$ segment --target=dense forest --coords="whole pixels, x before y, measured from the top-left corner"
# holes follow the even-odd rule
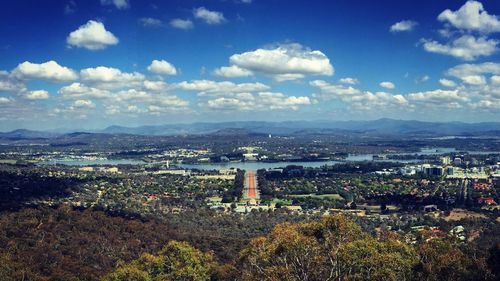
[[[128,262],[139,257],[141,253],[156,253],[171,240],[186,241],[200,250],[214,253],[216,260],[222,263],[228,262],[239,256],[240,251],[255,237],[266,234],[277,224],[285,222],[297,222],[310,219],[300,215],[291,216],[283,210],[274,213],[260,212],[252,212],[244,217],[234,214],[221,214],[206,209],[189,211],[170,215],[164,219],[141,217],[131,214],[105,212],[93,209],[78,210],[64,205],[57,208],[40,207],[0,212],[0,280],[98,280],[104,274],[112,270],[118,262]]]
[[[257,212],[249,214],[246,218],[225,216],[204,215],[200,212],[169,217],[165,222],[152,219],[130,219],[94,210],[75,210],[67,206],[56,208],[26,208],[19,211],[0,214],[0,275],[5,281],[24,280],[46,281],[65,280],[104,280],[108,281],[129,280],[499,280],[500,250],[498,244],[485,251],[477,248],[431,232],[422,232],[416,245],[405,244],[402,238],[391,232],[383,232],[375,236],[364,231],[361,226],[343,216],[307,219],[278,213]]]
[[[317,221],[297,224],[286,223],[278,225],[267,235],[253,239],[240,253],[238,258],[227,264],[217,263],[211,253],[204,253],[183,242],[171,241],[156,254],[144,253],[138,259],[126,264],[121,264],[112,272],[104,276],[103,281],[139,280],[293,280],[414,280],[498,280],[499,258],[499,245],[491,249],[487,257],[477,256],[474,250],[460,245],[455,241],[442,237],[435,237],[430,233],[423,233],[420,242],[414,246],[403,243],[400,237],[392,233],[383,233],[378,237],[374,237],[362,231],[360,226],[342,216],[330,216]]]

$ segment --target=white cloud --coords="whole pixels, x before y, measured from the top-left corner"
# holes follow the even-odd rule
[[[482,56],[489,56],[493,54],[497,51],[497,46],[500,41],[493,39],[488,39],[484,37],[475,38],[474,36],[470,35],[463,35],[450,43],[442,44],[436,41],[424,39],[422,40],[424,49],[428,52],[441,54],[448,55],[465,60],[474,60]]]
[[[428,75],[424,75],[415,79],[415,83],[417,83],[418,84],[427,82],[430,78]]]
[[[461,77],[462,81],[467,84],[472,85],[482,85],[486,84],[486,80],[484,76],[478,75],[468,75],[470,76],[465,76]]]
[[[217,82],[209,80],[193,80],[195,81],[187,82],[185,81],[171,85],[171,88],[189,91],[198,91],[200,96],[219,95],[225,93],[235,93],[250,92],[265,91],[269,89],[269,86],[261,83],[244,83],[236,84],[232,82],[228,81]]]
[[[454,77],[461,78],[467,76],[475,75],[492,74],[496,74],[500,75],[500,63],[486,62],[485,63],[475,64],[461,64],[451,68],[447,70],[446,74]]]
[[[194,9],[193,14],[195,18],[201,19],[207,23],[208,24],[214,25],[216,24],[220,24],[226,21],[226,20],[223,15],[223,13],[215,11],[211,11],[207,9],[204,7],[201,7]]]
[[[176,75],[177,71],[175,67],[170,63],[164,60],[153,60],[151,64],[149,65],[147,69],[151,72],[156,74],[167,75]]]
[[[0,104],[8,104],[12,102],[9,98],[4,97],[0,97]]]
[[[456,108],[460,108],[463,107],[462,103],[470,101],[467,97],[460,94],[458,90],[444,90],[439,89],[435,90],[422,92],[411,93],[407,95],[407,99],[412,102],[428,107]]]
[[[409,31],[413,30],[418,24],[417,22],[410,20],[403,20],[394,24],[390,27],[390,31],[394,33],[398,32]]]
[[[33,91],[28,91],[30,92],[26,93],[25,98],[31,100],[44,100],[49,98],[49,94],[48,91],[44,90],[35,90]]]
[[[496,113],[500,108],[500,99],[496,99],[492,100],[488,99],[484,99],[472,104],[471,103],[471,108],[477,110],[491,110]]]
[[[172,19],[170,22],[170,26],[179,29],[183,29],[185,30],[194,28],[194,25],[192,21],[188,19],[181,19],[175,18],[177,19]]]
[[[77,100],[71,105],[75,108],[85,108],[89,109],[91,108],[95,108],[95,104],[90,100]]]
[[[149,27],[158,27],[163,26],[163,22],[161,20],[154,18],[148,17],[144,17],[146,18],[141,18],[140,17],[139,22],[142,26]]]
[[[142,111],[139,109],[140,108],[134,105],[130,105],[128,106],[127,107],[126,111],[130,113],[139,113]]]
[[[464,30],[472,31],[476,31],[484,33],[500,32],[500,20],[497,16],[488,14],[484,9],[482,3],[475,1],[467,1],[460,9],[456,11],[452,11],[448,9],[444,11],[438,16],[438,20],[449,23],[456,28]]]
[[[144,83],[144,88],[148,90],[155,91],[163,90],[167,88],[168,84],[162,81],[153,81],[145,80]]]
[[[341,98],[344,96],[361,95],[363,92],[358,89],[351,87],[353,86],[348,86],[331,84],[325,81],[321,80],[315,80],[308,83],[312,86],[319,88],[321,92],[320,94],[314,94],[313,97],[319,98],[323,100],[327,100]]]
[[[22,90],[26,87],[23,82],[16,79],[12,76],[6,71],[0,71],[0,92],[18,92]]]
[[[176,96],[170,95],[163,93],[152,93],[140,90],[133,89],[129,89],[118,92],[115,96],[114,101],[128,106],[130,102],[140,103],[144,103],[149,106],[150,105],[154,106],[158,108],[157,112],[164,112],[176,110],[185,109],[189,106],[189,102],[180,98]]]
[[[388,89],[394,89],[395,87],[394,83],[387,81],[383,81],[385,82],[382,82],[379,84],[381,88],[382,87]]]
[[[91,50],[98,50],[103,49],[109,46],[118,44],[119,40],[110,32],[106,30],[103,23],[93,20],[89,20],[86,24],[81,26],[76,30],[69,34],[66,41],[69,46],[73,46],[81,48],[85,48]]]
[[[188,109],[189,103],[188,101],[184,100],[181,99],[175,96],[165,96],[149,104],[147,108],[149,113],[154,114],[167,113],[171,112],[184,111]]]
[[[453,81],[448,79],[443,79],[445,78],[441,79],[440,78],[439,83],[443,86],[448,87],[452,88],[450,87],[455,87],[456,85],[457,84]]]
[[[118,9],[120,10],[127,9],[130,7],[129,0],[101,0],[101,5],[113,5]]]
[[[219,97],[214,99],[208,100],[206,104],[201,104],[201,106],[205,106],[211,109],[233,111],[255,111],[278,110],[285,110],[289,109],[294,110],[298,110],[302,106],[311,104],[309,97],[303,96],[287,96],[282,93],[270,92],[260,92],[254,95],[250,93],[240,93],[224,97]]]
[[[298,110],[300,105],[310,105],[311,103],[310,99],[306,96],[287,96],[282,93],[266,92],[261,92],[257,94],[259,98],[258,103],[260,103],[264,106],[272,110],[277,109],[277,110],[286,109]]]
[[[109,105],[105,106],[105,114],[110,115],[115,115],[120,113],[121,111],[120,112],[120,107],[115,105]]]
[[[339,82],[343,84],[347,84],[354,85],[359,84],[359,80],[355,78],[347,77],[339,79]]]
[[[232,55],[229,60],[231,64],[255,73],[260,73],[272,76],[278,81],[299,79],[307,75],[325,75],[330,76],[334,74],[334,69],[327,56],[320,51],[316,50],[311,50],[298,44],[286,44],[268,49],[259,49],[245,53]]]
[[[80,74],[82,81],[97,85],[100,88],[119,88],[135,86],[140,87],[145,79],[143,74],[137,72],[129,73],[122,72],[118,69],[109,67],[99,66],[100,67],[81,69]]]
[[[496,75],[492,76],[490,79],[492,84],[499,85],[500,85],[500,76]]]
[[[381,92],[374,93],[366,91],[360,95],[356,95],[351,97],[346,97],[343,101],[347,103],[350,109],[356,110],[371,111],[376,110],[401,109],[402,106],[406,106],[408,103],[407,99],[401,95],[393,95],[389,93]]]
[[[63,98],[70,99],[85,99],[92,98],[103,99],[110,98],[111,94],[109,91],[90,87],[84,85],[80,83],[72,83],[72,84],[61,88],[58,92]]]
[[[224,66],[219,68],[214,71],[214,74],[221,77],[231,78],[240,77],[245,77],[253,75],[254,74],[250,71],[245,69],[243,69],[235,65],[231,65],[233,66]]]
[[[13,77],[23,80],[35,79],[39,79],[56,82],[63,82],[67,81],[76,80],[78,76],[75,71],[67,67],[61,66],[57,62],[53,61],[49,61],[44,63],[38,64],[25,61],[17,66],[11,73]]]

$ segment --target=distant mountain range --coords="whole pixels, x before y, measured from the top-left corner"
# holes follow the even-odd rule
[[[478,133],[486,133],[496,135],[500,134],[500,122],[467,123],[459,122],[449,122],[445,123],[437,122],[428,122],[409,120],[379,119],[380,120],[362,121],[301,121],[267,122],[248,121],[240,122],[201,123],[130,127],[112,126],[100,131],[101,133],[151,135],[205,134],[226,132],[226,134],[231,132],[238,133],[245,131],[255,133],[283,135],[281,134],[310,134],[336,132],[350,132],[370,134],[391,134],[398,135],[402,134],[457,135],[474,135]]]
[[[156,136],[203,134],[234,135],[245,134],[303,135],[312,134],[351,133],[373,135],[435,135],[439,136],[448,135],[468,136],[475,135],[489,135],[500,136],[500,122],[467,123],[459,122],[428,122],[409,120],[380,119],[367,121],[295,121],[273,122],[250,121],[209,123],[173,124],[153,126],[126,127],[122,126],[111,126],[101,130],[89,131],[77,133],[122,134]],[[21,129],[15,131],[0,133],[0,139],[32,139],[60,137],[65,134],[52,132],[25,130]]]

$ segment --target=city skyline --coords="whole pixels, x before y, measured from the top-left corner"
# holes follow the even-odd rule
[[[40,129],[69,128],[101,128],[111,125],[133,126],[191,122],[317,120],[361,120],[387,118],[429,121],[455,121],[478,122],[500,120],[500,67],[498,50],[500,26],[500,4],[490,0],[402,3],[391,1],[337,1],[331,4],[318,1],[264,1],[260,0],[170,1],[98,0],[86,1],[61,0],[45,2],[25,0],[5,3],[0,15],[0,131],[19,128]]]

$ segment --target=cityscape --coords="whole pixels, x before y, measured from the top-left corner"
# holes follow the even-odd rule
[[[129,0],[63,0],[47,1],[22,0],[3,4],[0,19],[0,281],[25,281],[296,280],[416,280],[500,280],[500,14],[500,4],[492,0],[414,1],[371,1],[191,0],[187,1]]]

